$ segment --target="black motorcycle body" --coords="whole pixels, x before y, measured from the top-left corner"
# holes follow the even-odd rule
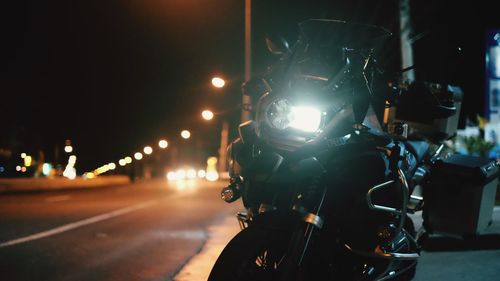
[[[254,119],[241,125],[239,129],[240,137],[229,146],[230,185],[222,190],[222,198],[229,203],[241,198],[247,211],[237,215],[243,230],[227,245],[215,264],[209,277],[209,281],[250,280],[409,280],[413,278],[420,252],[413,223],[407,214],[416,210],[408,208],[410,201],[418,201],[412,206],[418,206],[421,202],[411,196],[414,187],[425,181],[427,171],[440,152],[432,149],[428,141],[406,138],[405,126],[400,124],[389,134],[380,121],[390,88],[386,87],[380,95],[377,80],[378,70],[374,55],[377,47],[391,33],[379,27],[328,20],[310,20],[301,24],[299,41],[293,46],[277,52],[284,56],[265,78],[259,78],[254,92],[248,92],[255,104]],[[456,114],[452,105],[446,106],[435,110],[441,119]],[[270,44],[271,51],[279,47]]]

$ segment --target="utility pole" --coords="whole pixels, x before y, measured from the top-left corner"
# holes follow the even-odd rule
[[[59,146],[56,144],[54,148],[54,167],[57,172],[58,172],[59,166]]]
[[[228,140],[228,136],[229,126],[228,121],[223,121],[222,125],[219,151],[218,168],[218,172],[221,173],[226,171],[226,164]]]
[[[412,32],[410,8],[410,0],[400,0],[399,3],[400,30],[400,38],[402,69],[404,69],[413,66],[413,54],[412,43],[410,37]],[[415,81],[415,75],[414,68],[403,73],[403,81]]]
[[[244,78],[245,76],[245,82],[248,82],[251,78],[251,68],[252,70],[251,61],[251,4],[251,0],[245,0],[245,73]],[[248,111],[250,104],[250,97],[246,95],[242,95],[242,107],[241,118],[242,122],[250,120],[250,112]]]
[[[410,8],[410,0],[398,0],[399,8],[400,38],[401,60],[401,69],[405,69],[414,65],[413,56],[412,42],[410,38],[412,32]],[[384,112],[383,121],[384,125],[387,125],[394,120],[395,116],[395,110],[391,110],[390,108],[385,108]],[[415,81],[415,73],[414,69],[410,69],[402,74],[402,82],[408,82]]]

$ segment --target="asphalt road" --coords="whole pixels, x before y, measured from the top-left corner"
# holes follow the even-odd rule
[[[203,181],[190,184],[177,184],[159,180],[99,189],[59,192],[51,192],[0,196],[0,280],[170,280],[188,259],[199,252],[207,239],[207,227],[236,212],[239,205],[228,205],[219,199],[219,191],[222,183],[210,183]]]

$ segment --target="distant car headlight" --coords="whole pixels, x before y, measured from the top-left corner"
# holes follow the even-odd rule
[[[269,125],[273,128],[280,130],[284,130],[288,128],[293,128],[312,133],[317,131],[320,128],[322,116],[322,112],[314,107],[304,106],[295,106],[285,99],[278,99],[270,104],[267,110],[267,118]]]

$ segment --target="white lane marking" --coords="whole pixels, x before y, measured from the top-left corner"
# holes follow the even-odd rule
[[[71,230],[80,227],[112,218],[126,214],[135,211],[149,207],[158,203],[158,200],[152,200],[139,204],[120,209],[107,213],[99,215],[75,222],[71,223],[58,227],[45,231],[31,235],[8,241],[0,243],[0,248],[14,245],[44,238]]]
[[[57,196],[49,197],[45,198],[45,202],[53,203],[56,202],[65,201],[70,199],[72,197],[68,195],[60,195],[62,196]]]

